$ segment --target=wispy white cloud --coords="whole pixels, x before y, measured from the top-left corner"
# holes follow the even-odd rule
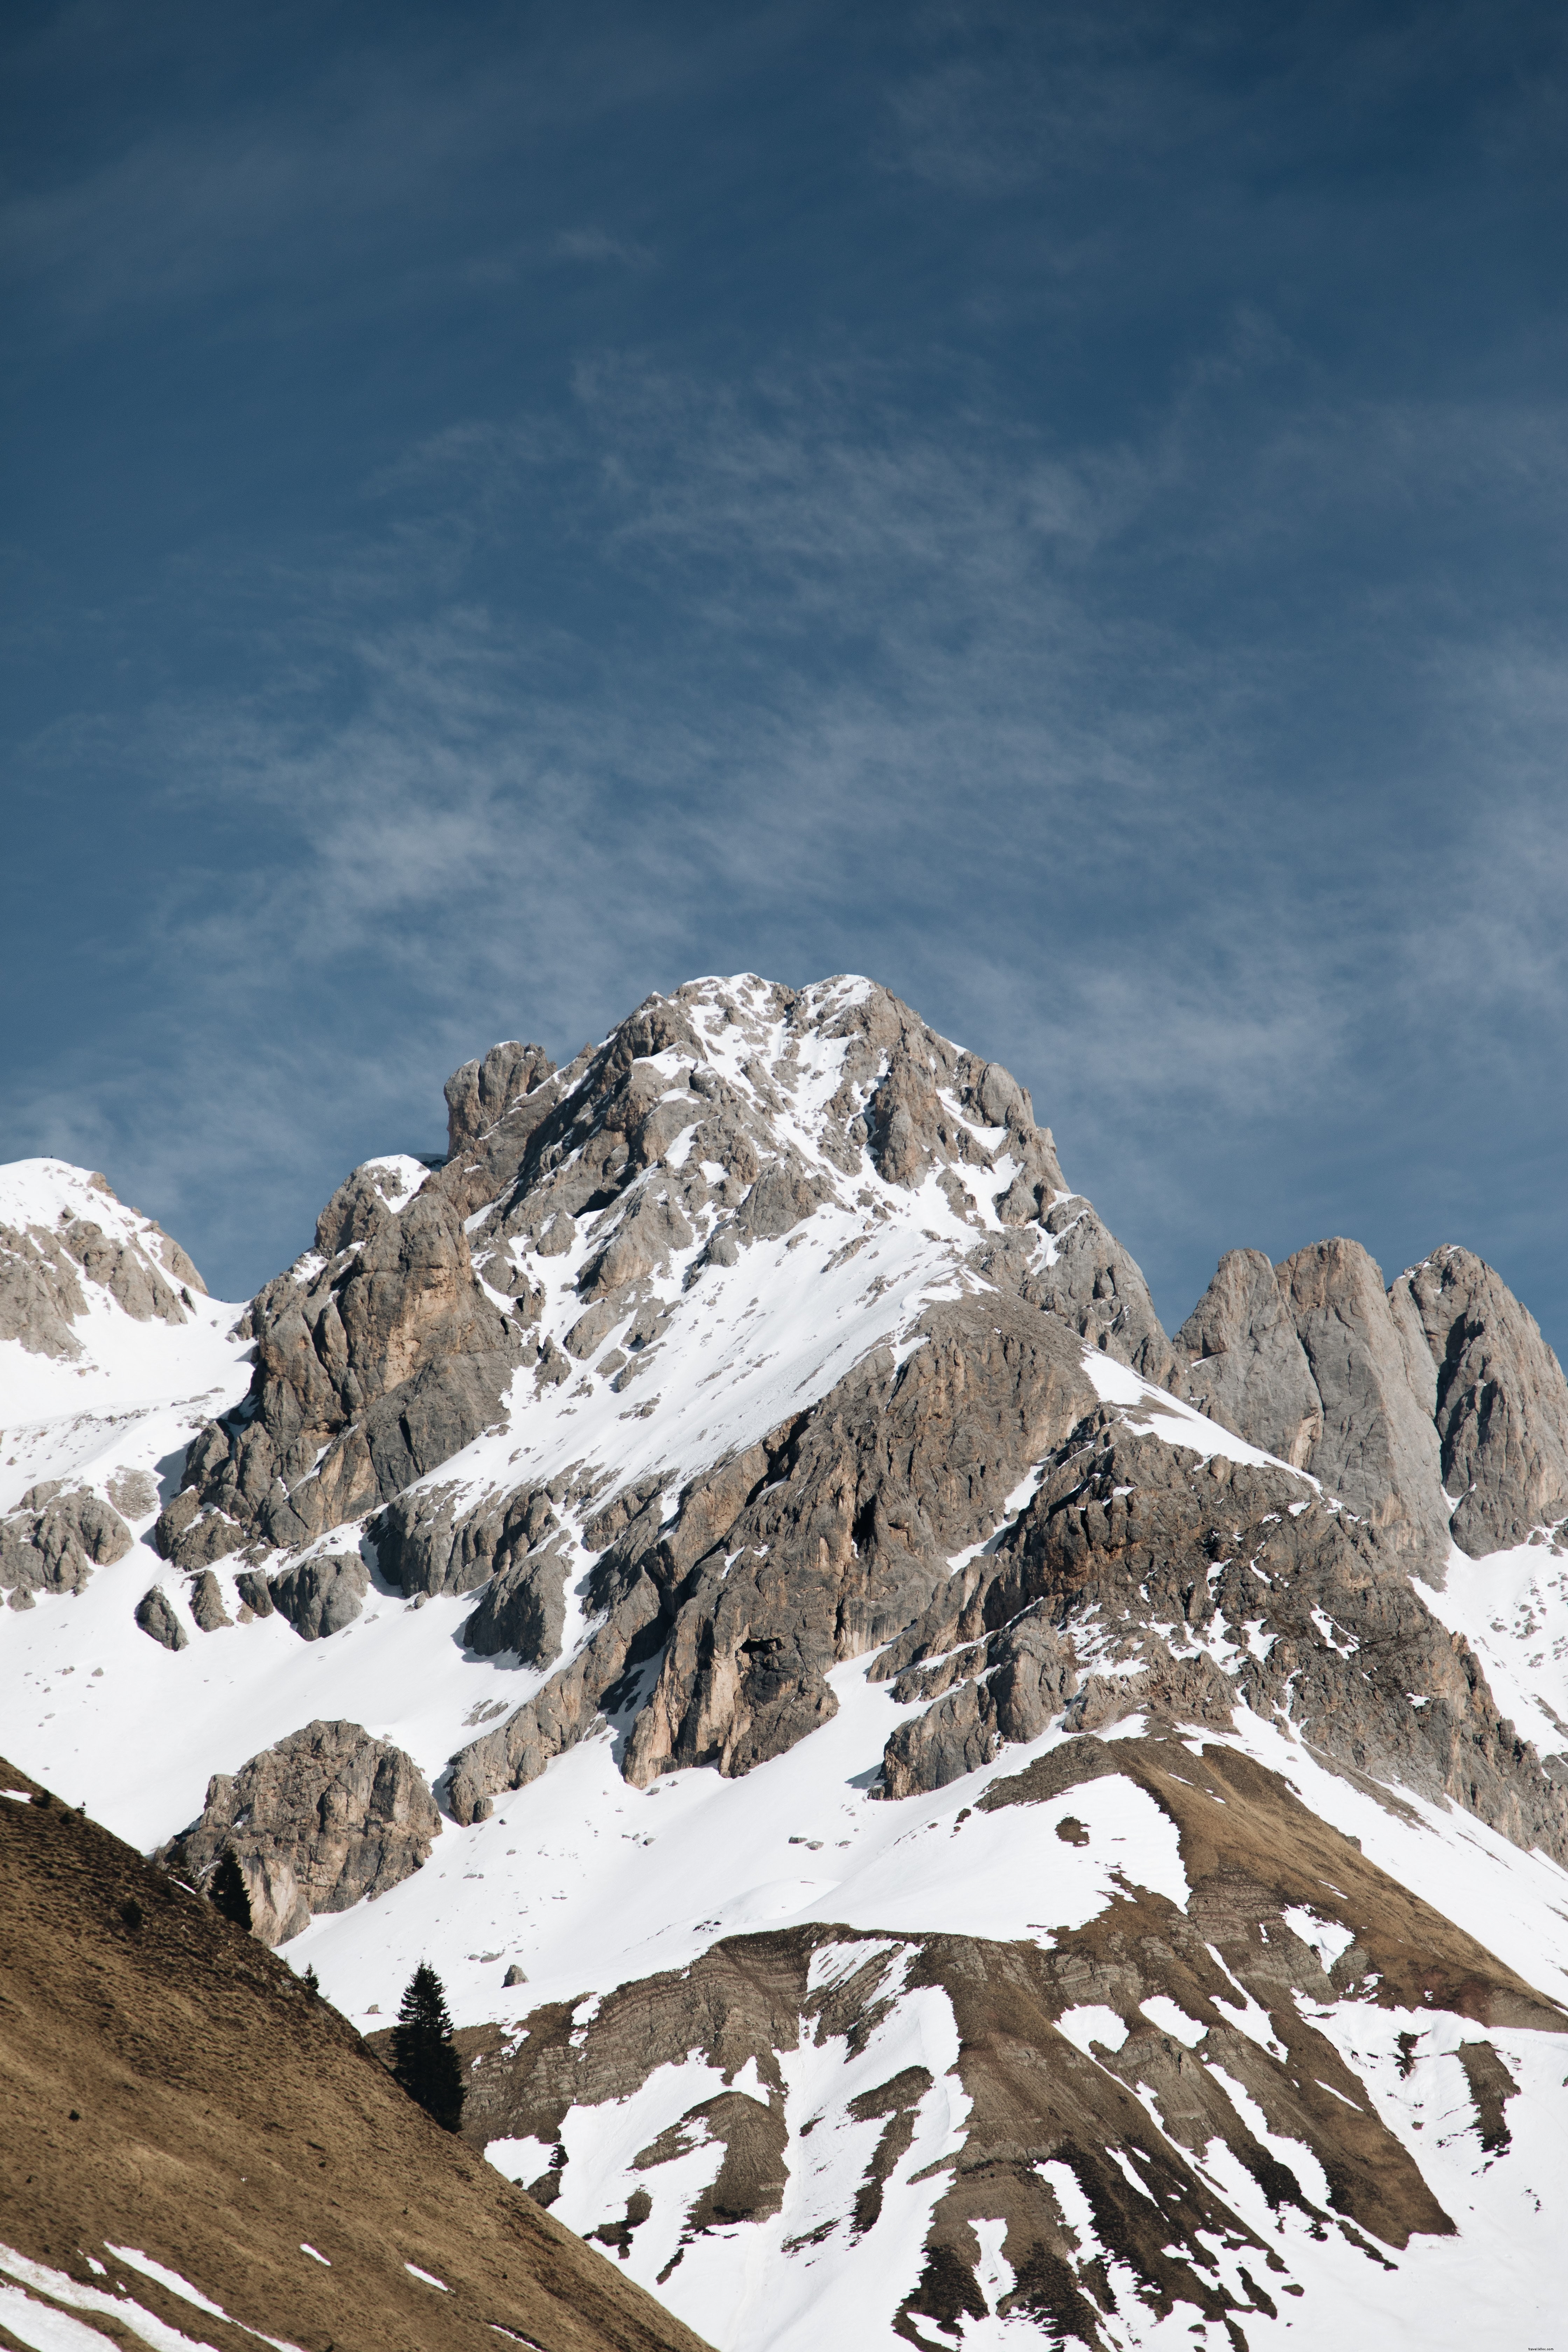
[[[301,567],[310,591],[267,691],[150,709],[142,759],[169,792],[264,813],[270,854],[244,875],[177,875],[151,913],[203,984],[184,999],[165,1085],[184,1107],[279,992],[290,1010],[203,1152],[208,1167],[309,1158],[327,1096],[368,1148],[429,1125],[444,1068],[514,1028],[568,1052],[646,992],[715,964],[763,961],[792,980],[866,964],[1031,1080],[1071,1166],[1109,1164],[1132,1213],[1179,1234],[1202,1222],[1210,1177],[1171,1153],[1167,1128],[1256,1129],[1336,1094],[1369,1103],[1381,1077],[1360,1060],[1369,986],[1403,1023],[1416,1055],[1434,1050],[1422,991],[1443,971],[1447,1040],[1529,1001],[1538,1018],[1563,1019],[1562,952],[1543,915],[1561,882],[1561,841],[1540,788],[1559,677],[1516,646],[1446,682],[1453,730],[1486,764],[1485,821],[1466,827],[1463,909],[1434,898],[1430,847],[1414,839],[1394,890],[1342,801],[1339,853],[1315,816],[1290,823],[1290,782],[1264,777],[1279,648],[1214,650],[1085,586],[1084,551],[1135,564],[1148,512],[1210,463],[1200,423],[1161,431],[1147,448],[1048,459],[1023,436],[934,435],[832,380],[712,392],[629,366],[584,374],[575,429],[455,427],[377,479],[373,515],[392,501],[395,530],[343,552],[342,595],[322,595],[320,555]],[[513,530],[544,454],[570,465],[581,530],[633,592],[661,601],[669,625],[620,646],[447,593],[419,614],[395,595],[399,565],[446,581],[429,553]],[[1290,422],[1249,459],[1251,482],[1343,496],[1337,435]],[[62,1130],[79,1137],[162,1118],[131,1086]],[[1232,537],[1245,527],[1245,482],[1208,525]],[[1281,528],[1277,503],[1252,513],[1257,547]],[[36,1121],[61,1120],[58,1093],[35,1102]]]
[[[1226,1242],[1300,1243],[1324,1223],[1419,1214],[1481,1182],[1444,1127],[1541,1094],[1567,1042],[1560,622],[1546,564],[1568,508],[1568,441],[1556,396],[1336,375],[1281,288],[1315,185],[1289,215],[1252,194],[1260,122],[1280,121],[1279,81],[1216,83],[1194,22],[1137,6],[1098,16],[927,9],[915,21],[916,63],[852,110],[889,186],[969,205],[1010,266],[976,269],[972,308],[904,339],[740,334],[699,352],[678,327],[690,262],[654,205],[618,201],[615,174],[537,176],[504,219],[461,208],[465,160],[479,151],[535,170],[552,140],[769,58],[811,11],[738,12],[684,46],[616,17],[525,74],[516,49],[481,74],[433,32],[429,75],[404,53],[353,88],[320,72],[300,101],[174,121],[10,201],[10,262],[73,335],[239,293],[242,332],[272,317],[262,298],[391,309],[447,284],[669,307],[621,337],[549,344],[524,412],[433,398],[322,524],[190,545],[142,587],[158,644],[197,643],[210,656],[112,717],[56,722],[31,747],[37,773],[101,777],[163,815],[167,855],[102,957],[105,1028],[18,1087],[8,1143],[132,1167],[146,1200],[258,1279],[302,1238],[325,1185],[363,1150],[433,1139],[444,1073],[507,1031],[568,1054],[655,985],[745,962],[793,980],[868,967],[944,1027],[1018,1069],[1060,1145],[1179,1314]],[[1138,330],[1180,245],[1189,322],[1156,368],[1117,341],[1120,397],[1065,410],[997,354],[1025,312],[1063,323],[1029,344],[1043,368],[1105,303]],[[1366,32],[1344,49],[1355,104],[1424,71],[1419,50]],[[1190,220],[1118,210],[1117,186],[1156,186],[1174,151],[1195,156]],[[135,964],[137,1018],[117,1023],[107,992]],[[1545,1150],[1546,1113],[1507,1125],[1520,1151]],[[1267,1196],[1279,1228],[1262,1234],[1241,1209]],[[1235,283],[1209,270],[1216,219]]]

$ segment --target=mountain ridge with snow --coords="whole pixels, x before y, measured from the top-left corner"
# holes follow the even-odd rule
[[[1317,1244],[1281,1265],[1237,1251],[1173,1342],[1134,1262],[1068,1184],[1024,1090],[865,980],[789,991],[746,974],[655,997],[560,1072],[536,1046],[503,1044],[448,1081],[449,1159],[367,1161],[322,1210],[312,1248],[241,1309],[184,1294],[179,1327],[82,1291],[89,1393],[68,1413],[65,1364],[0,1339],[1,1561],[31,1560],[4,1624],[13,1754],[195,1871],[233,1834],[264,1927],[366,2029],[423,1953],[437,1958],[468,2041],[475,2136],[726,2352],[833,2330],[931,2344],[1324,2341],[1375,2270],[1384,2325],[1443,2343],[1454,2246],[1508,2246],[1499,2324],[1535,2326],[1564,2273],[1528,2201],[1563,2113],[1546,2052],[1567,2025],[1568,1387],[1529,1316],[1482,1262],[1448,1246],[1386,1286],[1354,1243]],[[82,1223],[79,1176],[25,1163],[0,1297],[52,1278]],[[968,1981],[1028,1986],[1010,2059],[988,2058]],[[119,1525],[61,1580],[62,1516],[118,1509]],[[1448,2098],[1477,2163],[1428,2159],[1431,2098]],[[816,2113],[845,2187],[810,2191]],[[128,1708],[164,1727],[128,1756]],[[748,1951],[777,1993],[752,2014]]]

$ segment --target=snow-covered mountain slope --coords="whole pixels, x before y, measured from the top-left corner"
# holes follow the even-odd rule
[[[42,1478],[83,1479],[103,1490],[121,1471],[147,1471],[166,1455],[176,1485],[192,1427],[242,1395],[248,1374],[243,1345],[230,1335],[243,1308],[210,1299],[192,1261],[155,1223],[119,1202],[104,1179],[57,1161],[37,1159],[0,1167],[0,1511],[14,1510],[26,1488]]]
[[[1443,1250],[1389,1289],[1354,1243],[1321,1243],[1282,1265],[1234,1252],[1173,1344],[1135,1265],[1068,1183],[1021,1088],[864,980],[788,992],[746,975],[658,996],[561,1072],[535,1046],[499,1045],[448,1083],[449,1160],[368,1162],[328,1202],[310,1251],[250,1304],[132,1335],[147,1413],[68,1444],[40,1402],[7,1473],[20,1480],[0,1562],[68,1560],[0,1630],[10,1752],[189,1874],[236,1845],[259,1924],[363,2027],[374,2027],[423,1954],[443,1972],[473,2061],[468,2133],[727,2352],[822,2335],[936,2343],[1322,2342],[1373,2313],[1376,2340],[1458,2344],[1458,2286],[1489,2264],[1476,2310],[1532,2342],[1566,2282],[1542,2184],[1567,2122],[1568,1700],[1552,1651],[1568,1390],[1533,1324],[1479,1260]],[[163,1505],[105,1534],[86,1501],[31,1490],[70,1471],[107,1507],[111,1476],[158,1471]],[[99,1374],[131,1324],[120,1307],[78,1362],[12,1341],[26,1385]],[[152,1351],[202,1329],[214,1351],[211,1402]],[[1523,1528],[1535,1538],[1505,1556],[1469,1549]]]
[[[216,1911],[0,1756],[0,2341],[35,2352],[102,2352],[129,2346],[163,2352],[320,2352],[337,2344],[398,2352],[491,2352],[499,2340],[564,2352],[702,2352],[702,2345],[616,2266],[556,2226],[405,2100],[333,2010]]]

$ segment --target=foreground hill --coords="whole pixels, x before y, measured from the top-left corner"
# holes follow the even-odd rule
[[[1024,1090],[864,980],[792,992],[746,975],[655,997],[560,1071],[536,1046],[500,1045],[448,1082],[449,1158],[367,1162],[321,1211],[311,1248],[243,1308],[182,1291],[178,1323],[100,1278],[108,1244],[163,1265],[169,1244],[79,1172],[39,1162],[0,1175],[12,1339],[0,1339],[0,1663],[15,1751],[197,1885],[234,1843],[262,1935],[374,2032],[421,1956],[441,1969],[465,2035],[470,2142],[726,2352],[856,2343],[1153,2345],[1538,2340],[1568,2285],[1552,2188],[1567,2126],[1568,1385],[1527,1312],[1481,1261],[1448,1244],[1389,1285],[1353,1241],[1228,1255],[1183,1330],[1166,1336],[1136,1264],[1069,1184]]]
[[[0,2338],[51,2351],[134,2340],[169,2351],[194,2339],[222,2352],[263,2341],[319,2352],[325,2347],[451,2352],[510,2338],[558,2352],[701,2352],[695,2336],[426,2118],[395,2086],[344,2021],[267,1951],[138,1854],[0,1759]]]

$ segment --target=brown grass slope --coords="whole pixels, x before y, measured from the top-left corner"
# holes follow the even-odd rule
[[[255,2352],[257,2330],[311,2352],[493,2352],[510,2336],[549,2352],[704,2352],[700,2338],[408,2102],[341,2015],[309,1992],[285,1964],[133,1851],[0,1759],[0,1790],[26,1792],[31,1802],[0,1795],[0,2240],[30,2259],[134,2302],[217,2352]],[[233,2325],[203,2313],[115,2258],[113,2246],[142,2251],[223,2307]],[[120,2320],[91,2317],[110,2341],[132,2343]],[[445,2294],[412,2275],[410,2263],[445,2283]],[[331,2267],[300,2251],[308,2241]]]

